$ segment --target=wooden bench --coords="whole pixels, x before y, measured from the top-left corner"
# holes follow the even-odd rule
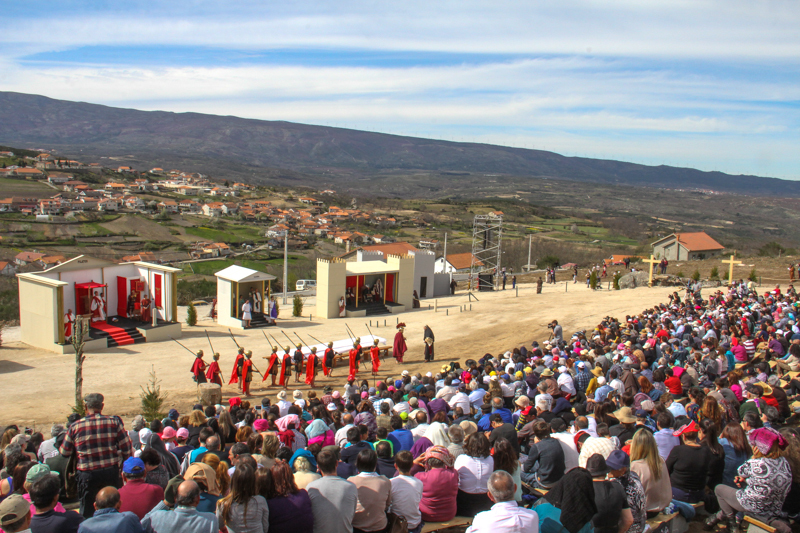
[[[673,520],[680,514],[676,512],[671,514],[664,514],[662,513],[646,521],[652,533],[672,533],[672,529],[671,527]]]
[[[451,520],[446,522],[437,522],[425,523],[422,529],[422,533],[429,533],[436,532],[452,528],[464,528],[468,527],[472,524],[473,518],[469,517],[457,516]]]
[[[389,357],[393,348],[391,345],[380,345],[378,346],[380,353],[379,357],[382,361]],[[349,365],[349,353],[345,352],[343,353],[339,353],[334,356],[334,364],[344,361]],[[364,346],[362,350],[362,363],[369,362],[369,350],[372,346]]]
[[[744,522],[748,523],[746,533],[775,533],[777,529],[757,519],[745,514],[744,517]]]

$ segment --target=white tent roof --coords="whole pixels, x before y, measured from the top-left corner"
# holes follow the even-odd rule
[[[278,279],[275,276],[237,265],[232,265],[214,274],[216,277],[230,281],[241,283],[256,281],[266,281]]]

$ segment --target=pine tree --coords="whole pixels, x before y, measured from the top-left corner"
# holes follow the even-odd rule
[[[293,298],[293,316],[298,317],[302,316],[303,307],[304,303],[302,298],[296,293]]]
[[[146,420],[150,421],[164,418],[165,414],[163,411],[163,407],[169,395],[161,392],[160,382],[157,378],[154,366],[151,366],[150,378],[146,390],[144,387],[140,387],[142,391],[140,394],[142,415]]]
[[[196,326],[197,322],[197,312],[193,302],[190,302],[188,306],[187,313],[186,323],[190,326]]]

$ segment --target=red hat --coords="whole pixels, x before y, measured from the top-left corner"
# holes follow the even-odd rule
[[[690,424],[686,424],[682,426],[677,430],[673,432],[673,436],[680,436],[688,432],[696,432],[700,431],[698,427],[693,419]]]

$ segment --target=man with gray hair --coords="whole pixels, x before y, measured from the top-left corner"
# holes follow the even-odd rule
[[[498,470],[491,475],[488,482],[488,496],[494,503],[490,510],[479,513],[475,516],[472,524],[466,533],[515,533],[523,531],[527,533],[538,533],[539,527],[539,519],[535,511],[518,506],[514,499],[516,485],[511,475],[504,471]]]
[[[55,457],[59,454],[58,447],[56,443],[58,438],[67,432],[63,424],[52,424],[50,433],[51,438],[42,442],[38,450],[37,455],[40,463],[44,463],[46,459]]]
[[[187,480],[178,485],[175,501],[175,509],[170,511],[163,501],[157,505],[152,511],[145,516],[141,523],[146,531],[178,533],[219,533],[219,524],[217,516],[213,513],[196,511],[196,508],[200,501],[201,489],[195,481]]]
[[[60,448],[61,455],[68,458],[73,454],[77,454],[77,476],[81,514],[86,518],[92,517],[94,513],[93,505],[98,491],[107,486],[121,488],[120,466],[131,454],[131,441],[120,419],[116,417],[102,415],[104,400],[103,394],[91,393],[84,397],[86,416],[70,426]]]

